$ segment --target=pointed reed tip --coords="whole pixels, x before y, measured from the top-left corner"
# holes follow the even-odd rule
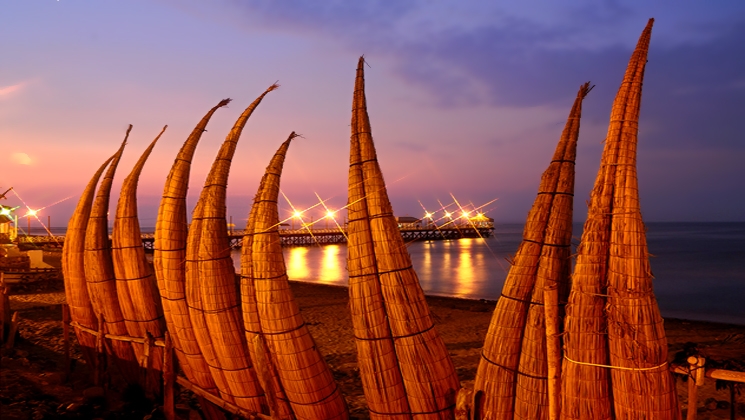
[[[591,81],[588,81],[581,86],[580,89],[579,95],[583,98],[596,86],[594,85],[590,85]]]
[[[223,107],[229,104],[232,100],[231,98],[227,98],[222,100],[218,103],[217,107]]]
[[[304,138],[301,134],[297,134],[297,133],[293,131],[290,135],[288,139],[288,141],[290,141],[297,137]]]
[[[281,86],[277,83],[279,82],[277,81],[269,87],[266,91],[266,92],[270,92],[279,88]]]

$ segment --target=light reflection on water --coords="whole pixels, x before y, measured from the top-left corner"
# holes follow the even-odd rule
[[[745,324],[745,311],[741,308],[745,297],[745,223],[649,223],[647,238],[652,258],[651,263],[654,274],[654,291],[663,316]],[[406,244],[425,294],[492,300],[499,299],[509,265],[505,259],[514,255],[521,239],[522,224],[498,225],[494,236],[486,239],[465,239],[446,241],[415,242]],[[289,278],[295,280],[347,286],[346,244],[320,247],[293,247],[284,249]],[[573,245],[577,244],[581,235],[582,225],[575,223]],[[240,251],[233,251],[235,266],[239,269]]]
[[[491,239],[466,239],[443,241],[410,242],[407,247],[420,282],[426,294],[481,299],[496,299],[499,295],[506,273],[504,265],[496,256],[501,242]],[[306,247],[285,247],[284,253],[289,279],[343,286],[348,286],[348,273],[346,269],[346,244]],[[235,270],[240,271],[240,250],[233,252]]]

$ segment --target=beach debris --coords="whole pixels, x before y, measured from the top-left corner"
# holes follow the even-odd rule
[[[290,143],[297,135],[293,132],[280,147],[270,162],[262,179],[250,213],[246,235],[243,240],[241,263],[241,279],[242,301],[247,340],[254,349],[254,360],[264,360],[264,367],[267,371],[262,382],[274,401],[272,416],[277,418],[318,419],[344,419],[349,417],[345,401],[326,362],[317,347],[290,289],[279,233],[278,202],[280,179],[285,158]],[[263,348],[268,349],[268,357],[263,356]]]
[[[348,259],[350,304],[361,377],[370,412],[371,418],[387,418],[391,416],[426,418],[451,418],[454,414],[456,394],[460,386],[454,367],[443,341],[437,332],[417,276],[395,220],[373,142],[364,89],[364,57],[360,57],[357,68],[351,122],[348,212]]]

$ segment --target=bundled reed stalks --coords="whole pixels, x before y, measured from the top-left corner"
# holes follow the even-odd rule
[[[613,178],[611,228],[607,281],[608,289],[607,312],[609,353],[610,357],[614,415],[617,420],[651,418],[663,420],[680,418],[680,414],[674,380],[667,364],[667,342],[662,318],[654,295],[645,228],[640,211],[636,165],[638,126],[643,79],[653,22],[651,18],[637,44],[612,109],[606,142],[609,153],[615,157],[615,164],[607,170],[614,172]]]
[[[266,94],[277,88],[276,84],[271,86],[250,105],[239,118],[224,142],[213,164],[192,216],[192,222],[187,239],[186,262],[186,295],[189,312],[198,344],[221,392],[231,395],[237,406],[259,413],[268,413],[268,407],[251,362],[243,329],[234,270],[227,233],[226,210],[225,206],[227,182],[231,161],[241,133],[248,119]],[[227,382],[227,389],[220,387]]]
[[[360,166],[362,185],[367,211],[366,221],[356,223],[355,229],[369,229],[373,253],[361,249],[362,245],[358,240],[366,240],[366,236],[357,234],[349,236],[350,302],[358,351],[358,359],[366,395],[371,402],[371,416],[382,417],[395,416],[425,418],[450,418],[454,415],[455,397],[460,386],[454,367],[441,338],[436,330],[415,271],[395,220],[377,158],[372,138],[364,90],[364,57],[358,63],[353,105],[350,166]],[[392,409],[382,402],[388,397],[401,408],[402,397],[397,375],[392,373],[394,358],[403,381],[403,388],[409,407],[408,411],[378,411],[379,405],[384,410]],[[359,171],[350,167],[350,201],[359,194]],[[389,354],[390,345],[382,342],[392,342],[395,354]],[[371,255],[374,255],[374,277],[370,275],[373,267]],[[367,296],[380,290],[380,297]],[[387,324],[379,325],[380,320],[386,320]],[[384,359],[372,359],[379,355]],[[377,281],[378,285],[369,287]]]
[[[281,418],[313,419],[347,419],[348,415],[346,404],[328,366],[319,351],[302,317],[289,285],[279,233],[278,199],[281,174],[287,150],[293,138],[298,136],[293,132],[277,151],[266,170],[252,207],[242,250],[242,282],[243,302],[247,339],[251,342],[262,339],[266,341],[270,355],[270,372],[276,369],[279,385],[272,377],[268,382],[277,398],[277,413],[272,415]],[[282,397],[286,398],[291,408],[287,407]]]
[[[112,232],[112,259],[116,283],[117,295],[129,336],[145,338],[148,334],[156,339],[163,339],[165,331],[165,324],[161,302],[154,275],[145,256],[142,240],[137,208],[137,186],[141,172],[153,148],[166,129],[166,125],[144,152],[122,184]],[[163,349],[158,346],[150,350],[151,364],[142,364],[147,370],[146,392],[156,395],[160,393],[162,371]],[[135,354],[139,360],[143,360],[146,348],[138,343],[132,343]]]
[[[487,332],[485,343],[477,372],[474,391],[483,393],[479,415],[483,418],[508,419],[547,419],[549,412],[547,330],[544,306],[544,292],[554,293],[554,302],[565,301],[568,290],[571,245],[574,183],[574,166],[583,100],[591,88],[587,82],[580,87],[552,160],[542,176],[537,196],[527,218],[521,243],[507,278]]]
[[[85,188],[74,211],[68,224],[62,251],[62,269],[65,287],[66,301],[69,307],[72,321],[89,329],[97,330],[98,321],[89,296],[85,277],[84,262],[85,237],[96,186],[103,172],[115,156],[112,156],[101,165]],[[95,352],[96,336],[75,327],[75,331],[83,356],[92,367],[96,359]]]
[[[227,105],[231,99],[224,99],[208,111],[191,133],[178,153],[164,186],[164,192],[159,207],[155,231],[154,269],[157,281],[168,331],[171,332],[174,347],[179,363],[187,378],[201,388],[216,395],[220,394],[196,340],[187,307],[185,292],[185,266],[187,234],[188,229],[186,201],[191,163],[198,143],[210,119],[217,109]],[[216,409],[213,404],[202,398],[200,403],[207,418],[213,420],[224,418],[222,412]],[[228,394],[221,397],[230,399]]]
[[[645,234],[639,206],[636,170],[636,151],[642,83],[653,22],[651,18],[637,43],[614,103],[600,169],[591,197],[587,220],[579,248],[565,324],[565,354],[562,385],[563,397],[562,418],[680,419],[673,379],[668,369],[666,338],[652,288]]]
[[[526,419],[548,419],[549,394],[548,383],[547,320],[545,316],[544,295],[547,291],[554,294],[554,302],[565,302],[567,298],[571,265],[570,261],[573,214],[573,203],[576,149],[580,126],[583,99],[591,89],[589,82],[580,87],[552,161],[542,177],[537,198],[534,204],[537,208],[535,213],[531,212],[526,226],[534,228],[543,224],[542,247],[536,273],[536,278],[528,309],[527,319],[523,336],[517,379],[517,388],[515,404],[515,418]],[[559,390],[555,388],[553,397],[558,396]],[[553,329],[558,330],[558,324],[554,324]]]
[[[111,246],[108,233],[108,211],[111,187],[118,164],[132,126],[130,125],[126,133],[125,139],[120,148],[111,161],[94,200],[87,226],[85,239],[84,264],[85,277],[94,313],[103,317],[105,331],[110,334],[126,336],[128,334],[123,315],[118,300],[116,284],[111,253]],[[123,341],[114,340],[107,343],[108,352],[113,356],[115,363],[128,383],[135,384],[139,382],[139,375],[138,364],[131,344]]]

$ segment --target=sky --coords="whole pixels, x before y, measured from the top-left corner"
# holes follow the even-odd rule
[[[584,222],[587,200],[598,169],[612,103],[632,51],[649,17],[655,18],[643,92],[637,165],[644,221],[745,221],[745,2],[737,0],[701,1],[550,1],[424,0],[393,1],[231,0],[100,0],[0,0],[0,191],[14,187],[2,204],[39,210],[40,221],[65,226],[82,191],[97,168],[117,149],[129,124],[134,125],[114,185],[111,208],[114,214],[119,185],[164,125],[169,125],[143,170],[138,191],[141,225],[153,226],[165,179],[181,145],[201,117],[222,99],[233,98],[231,105],[216,112],[201,140],[191,171],[189,208],[193,208],[215,154],[239,114],[275,80],[282,86],[267,96],[247,123],[233,160],[228,189],[228,214],[239,229],[243,227],[261,176],[275,150],[293,130],[303,135],[290,146],[281,189],[295,207],[303,209],[323,202],[334,210],[346,204],[351,106],[357,58],[364,53],[368,107],[378,155],[396,215],[419,216],[454,202],[480,208],[498,222],[523,222],[534,199],[541,174],[548,165],[580,84],[589,81],[596,86],[584,101],[576,169],[575,222]],[[318,205],[305,216],[319,219],[324,213]],[[282,218],[290,213],[290,205],[281,202]]]

